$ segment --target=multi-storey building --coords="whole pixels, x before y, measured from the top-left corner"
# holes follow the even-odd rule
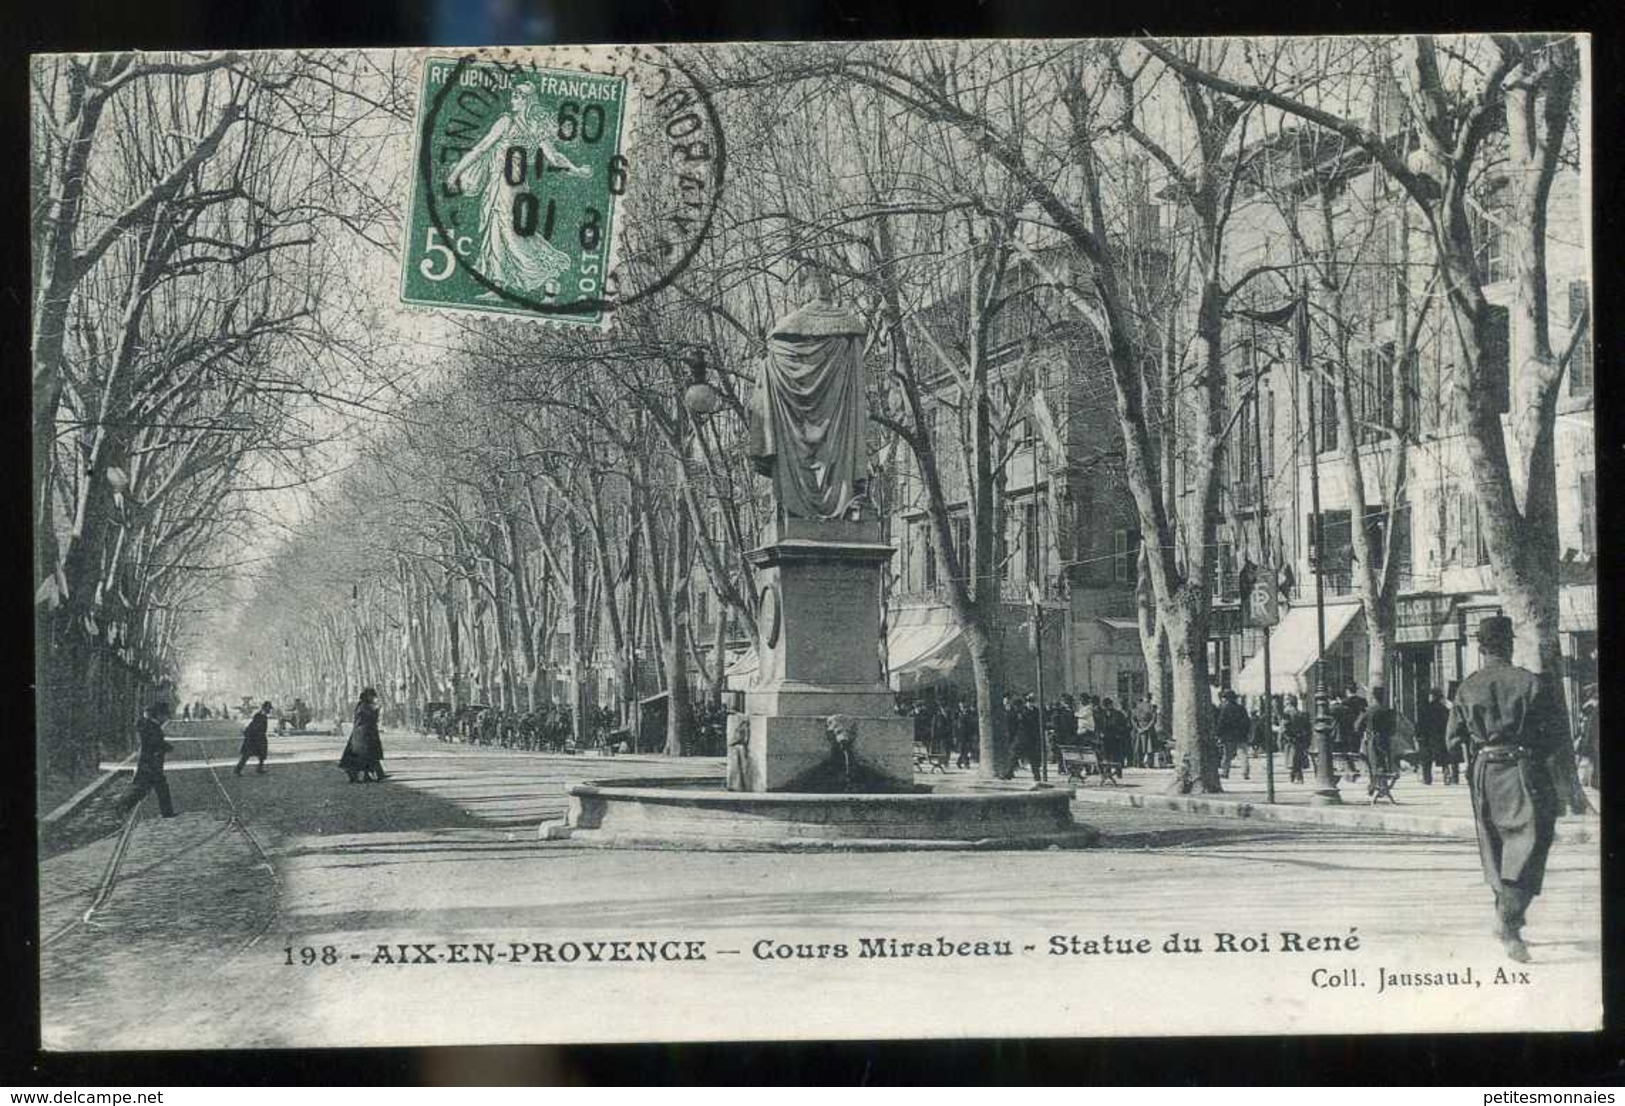
[[[1084,691],[1127,699],[1145,690],[1145,670],[1133,611],[1139,537],[1121,466],[1121,448],[1105,355],[1095,334],[1044,283],[1031,263],[1019,262],[1007,280],[1019,306],[1005,311],[994,325],[990,345],[998,456],[997,509],[1003,524],[1003,553],[985,586],[998,586],[997,647],[1003,650],[1007,687],[1018,692],[1036,689],[1039,661],[1033,627],[1034,599],[1039,603],[1045,698]],[[898,442],[887,456],[889,540],[898,548],[888,604],[888,665],[893,686],[905,690],[942,682],[971,687],[971,667],[948,598],[949,579],[932,545],[925,489],[909,447]],[[960,566],[970,564],[970,493],[956,385],[946,372],[930,383],[932,430]],[[926,315],[945,342],[964,332],[963,305],[951,296]],[[1044,268],[1076,279],[1082,260],[1059,248],[1042,251]]]
[[[1223,513],[1211,671],[1213,683],[1256,695],[1263,691],[1262,631],[1243,629],[1237,616],[1236,577],[1241,564],[1272,559],[1289,573],[1289,607],[1271,634],[1273,691],[1307,691],[1318,650],[1313,578],[1318,562],[1326,596],[1327,684],[1368,683],[1368,633],[1354,586],[1352,526],[1363,525],[1378,552],[1391,541],[1398,561],[1397,629],[1385,676],[1397,706],[1411,712],[1431,687],[1447,691],[1480,664],[1474,632],[1478,621],[1501,610],[1490,575],[1455,386],[1461,361],[1450,318],[1430,282],[1431,247],[1407,198],[1358,157],[1289,135],[1273,167],[1289,164],[1299,177],[1283,191],[1302,207],[1301,235],[1290,231],[1291,203],[1282,204],[1279,174],[1271,196],[1252,194],[1237,210],[1227,262],[1237,276],[1262,263],[1281,265],[1302,279],[1309,261],[1325,259],[1327,226],[1339,235],[1345,290],[1339,298],[1310,281],[1313,375],[1298,366],[1290,331],[1235,319],[1226,354],[1236,411]],[[1571,699],[1596,677],[1594,379],[1591,342],[1585,340],[1569,367],[1557,413],[1557,475],[1562,566],[1560,623]],[[1581,177],[1569,171],[1553,187],[1547,235],[1552,342],[1560,350],[1589,304],[1588,230]],[[1491,176],[1471,200],[1481,279],[1506,328],[1520,325],[1509,311],[1515,273],[1497,183]],[[1488,378],[1497,382],[1504,412],[1513,388],[1509,331],[1491,350]],[[1352,442],[1339,426],[1330,385],[1347,371],[1356,428]],[[1383,500],[1397,439],[1404,451],[1405,476],[1394,502]],[[1352,449],[1363,461],[1366,503],[1353,503],[1347,460]],[[1325,549],[1314,548],[1311,476],[1318,475]],[[1330,200],[1332,219],[1323,219],[1319,205]],[[1276,302],[1292,293],[1275,284]],[[1260,550],[1260,517],[1269,548]],[[1414,356],[1403,356],[1415,332]]]

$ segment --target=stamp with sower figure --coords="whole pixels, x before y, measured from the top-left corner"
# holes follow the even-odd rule
[[[722,138],[708,96],[677,62],[657,48],[564,48],[487,51],[460,57],[425,56],[420,89],[417,154],[403,254],[401,301],[412,305],[535,317],[562,323],[603,327],[617,308],[668,284],[693,257],[709,227],[722,181]]]

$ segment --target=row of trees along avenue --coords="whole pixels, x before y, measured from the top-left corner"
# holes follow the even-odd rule
[[[1456,379],[1497,588],[1519,627],[1519,659],[1552,674],[1558,669],[1554,390],[1574,347],[1551,349],[1545,287],[1546,204],[1561,161],[1577,157],[1573,103],[1580,57],[1571,39],[1495,39],[1036,43],[898,43],[691,49],[685,61],[710,84],[729,144],[726,185],[712,233],[685,272],[657,295],[620,309],[607,333],[466,316],[448,322],[412,394],[352,438],[353,462],[323,484],[323,508],[288,535],[228,624],[256,644],[255,679],[340,712],[366,682],[404,711],[433,700],[527,709],[562,700],[582,727],[591,668],[611,669],[619,721],[633,725],[639,695],[668,692],[666,752],[682,753],[693,732],[693,703],[722,689],[730,641],[754,639],[756,593],[748,560],[768,507],[744,457],[745,405],[769,325],[788,310],[792,275],[813,265],[868,323],[872,496],[882,517],[918,505],[973,667],[984,772],[1004,763],[1009,744],[994,706],[1014,678],[999,630],[1010,464],[1045,373],[1087,410],[1110,410],[1118,432],[1062,463],[1072,478],[1126,483],[1138,532],[1142,649],[1177,757],[1174,788],[1214,790],[1207,661],[1223,491],[1261,372],[1234,372],[1243,341],[1257,366],[1302,355],[1285,318],[1300,318],[1315,386],[1329,390],[1345,441],[1390,441],[1386,449],[1344,451],[1356,503],[1371,484],[1389,514],[1405,499],[1404,425],[1368,426],[1352,368],[1374,294],[1401,303],[1395,361],[1413,357],[1425,315],[1452,320],[1467,370]],[[101,472],[132,449],[103,418],[96,459],[77,455],[79,405],[120,388],[71,384],[80,366],[117,356],[113,284],[140,295],[143,258],[164,235],[79,214],[65,253],[39,273],[42,348],[36,350],[36,432],[48,430],[42,510],[57,519],[39,552],[56,641],[69,657],[92,609],[111,601],[121,550],[159,538],[122,512]],[[342,338],[289,315],[285,286],[252,276],[300,270],[299,295],[315,294],[280,227],[318,217],[297,204],[280,223],[240,226],[229,285],[269,300],[241,306],[174,287],[175,309],[152,313],[174,349],[168,374],[234,364],[233,389],[178,389],[221,419],[262,421],[253,449],[294,449],[262,384],[288,372],[273,343]],[[177,166],[211,141],[237,150],[287,92],[239,65],[148,80],[221,82],[221,94],[185,96],[198,139],[118,162],[121,174],[151,169],[156,207],[191,212],[222,188],[297,190],[300,159],[230,157],[234,185]],[[1518,252],[1510,424],[1493,408],[1483,364],[1489,323],[1466,205],[1488,172],[1509,179]],[[1371,534],[1394,529],[1352,527],[1375,676],[1392,635],[1397,557]],[[177,460],[175,519],[239,477]],[[1240,257],[1241,210],[1268,207],[1281,248],[1264,261]],[[653,228],[630,226],[625,265],[657,262]],[[696,414],[681,399],[700,370],[719,394],[718,410]],[[126,259],[88,294],[85,258],[104,234],[103,256]],[[105,533],[63,524],[101,515],[71,506],[80,490],[110,520]],[[1395,212],[1416,230],[1392,250],[1380,217]],[[197,280],[196,246],[166,281]],[[220,98],[229,90],[259,106],[233,115]]]

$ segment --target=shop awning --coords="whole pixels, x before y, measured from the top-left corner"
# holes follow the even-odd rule
[[[1270,633],[1270,674],[1271,690],[1276,693],[1302,693],[1306,690],[1301,679],[1318,658],[1319,648],[1316,608],[1311,604],[1288,609],[1281,621]],[[1244,666],[1231,685],[1238,694],[1256,696],[1264,695],[1264,654],[1261,648]],[[1360,603],[1327,604],[1325,610],[1327,647],[1333,645],[1361,612]]]
[[[962,635],[959,627],[951,623],[930,623],[922,625],[900,626],[892,628],[888,634],[888,656],[890,684],[896,691],[948,679],[965,656],[960,640]]]

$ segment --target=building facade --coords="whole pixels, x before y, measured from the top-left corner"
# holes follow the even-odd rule
[[[1256,194],[1238,210],[1228,266],[1237,276],[1261,264],[1278,265],[1309,278],[1310,371],[1301,366],[1292,331],[1242,315],[1232,321],[1227,353],[1235,414],[1220,542],[1215,631],[1209,646],[1212,682],[1255,696],[1263,691],[1263,632],[1241,626],[1238,578],[1248,563],[1282,565],[1282,621],[1271,633],[1272,691],[1311,691],[1319,628],[1313,613],[1317,567],[1326,598],[1328,688],[1370,681],[1369,632],[1356,592],[1353,526],[1363,526],[1374,550],[1397,558],[1396,627],[1385,676],[1395,706],[1410,714],[1433,687],[1447,693],[1480,664],[1474,631],[1479,621],[1502,610],[1493,588],[1457,391],[1461,360],[1451,320],[1431,282],[1431,246],[1407,197],[1356,160],[1329,170],[1324,149],[1306,157],[1300,145],[1285,160],[1317,167],[1296,195],[1300,210]],[[1570,703],[1596,678],[1596,512],[1592,342],[1580,342],[1563,382],[1556,427],[1560,547],[1563,551],[1560,622]],[[1562,351],[1589,305],[1588,227],[1581,177],[1572,171],[1560,176],[1552,192],[1547,238],[1552,345]],[[1470,201],[1482,281],[1505,329],[1483,368],[1507,411],[1516,371],[1508,356],[1519,320],[1509,309],[1516,275],[1497,181],[1490,177]],[[1354,433],[1339,423],[1334,389],[1346,379]],[[1317,479],[1324,548],[1316,548],[1312,485]],[[1354,492],[1350,452],[1357,453],[1365,491],[1363,504]],[[1327,258],[1337,256],[1336,291],[1325,288]],[[1275,303],[1291,294],[1275,285]]]

